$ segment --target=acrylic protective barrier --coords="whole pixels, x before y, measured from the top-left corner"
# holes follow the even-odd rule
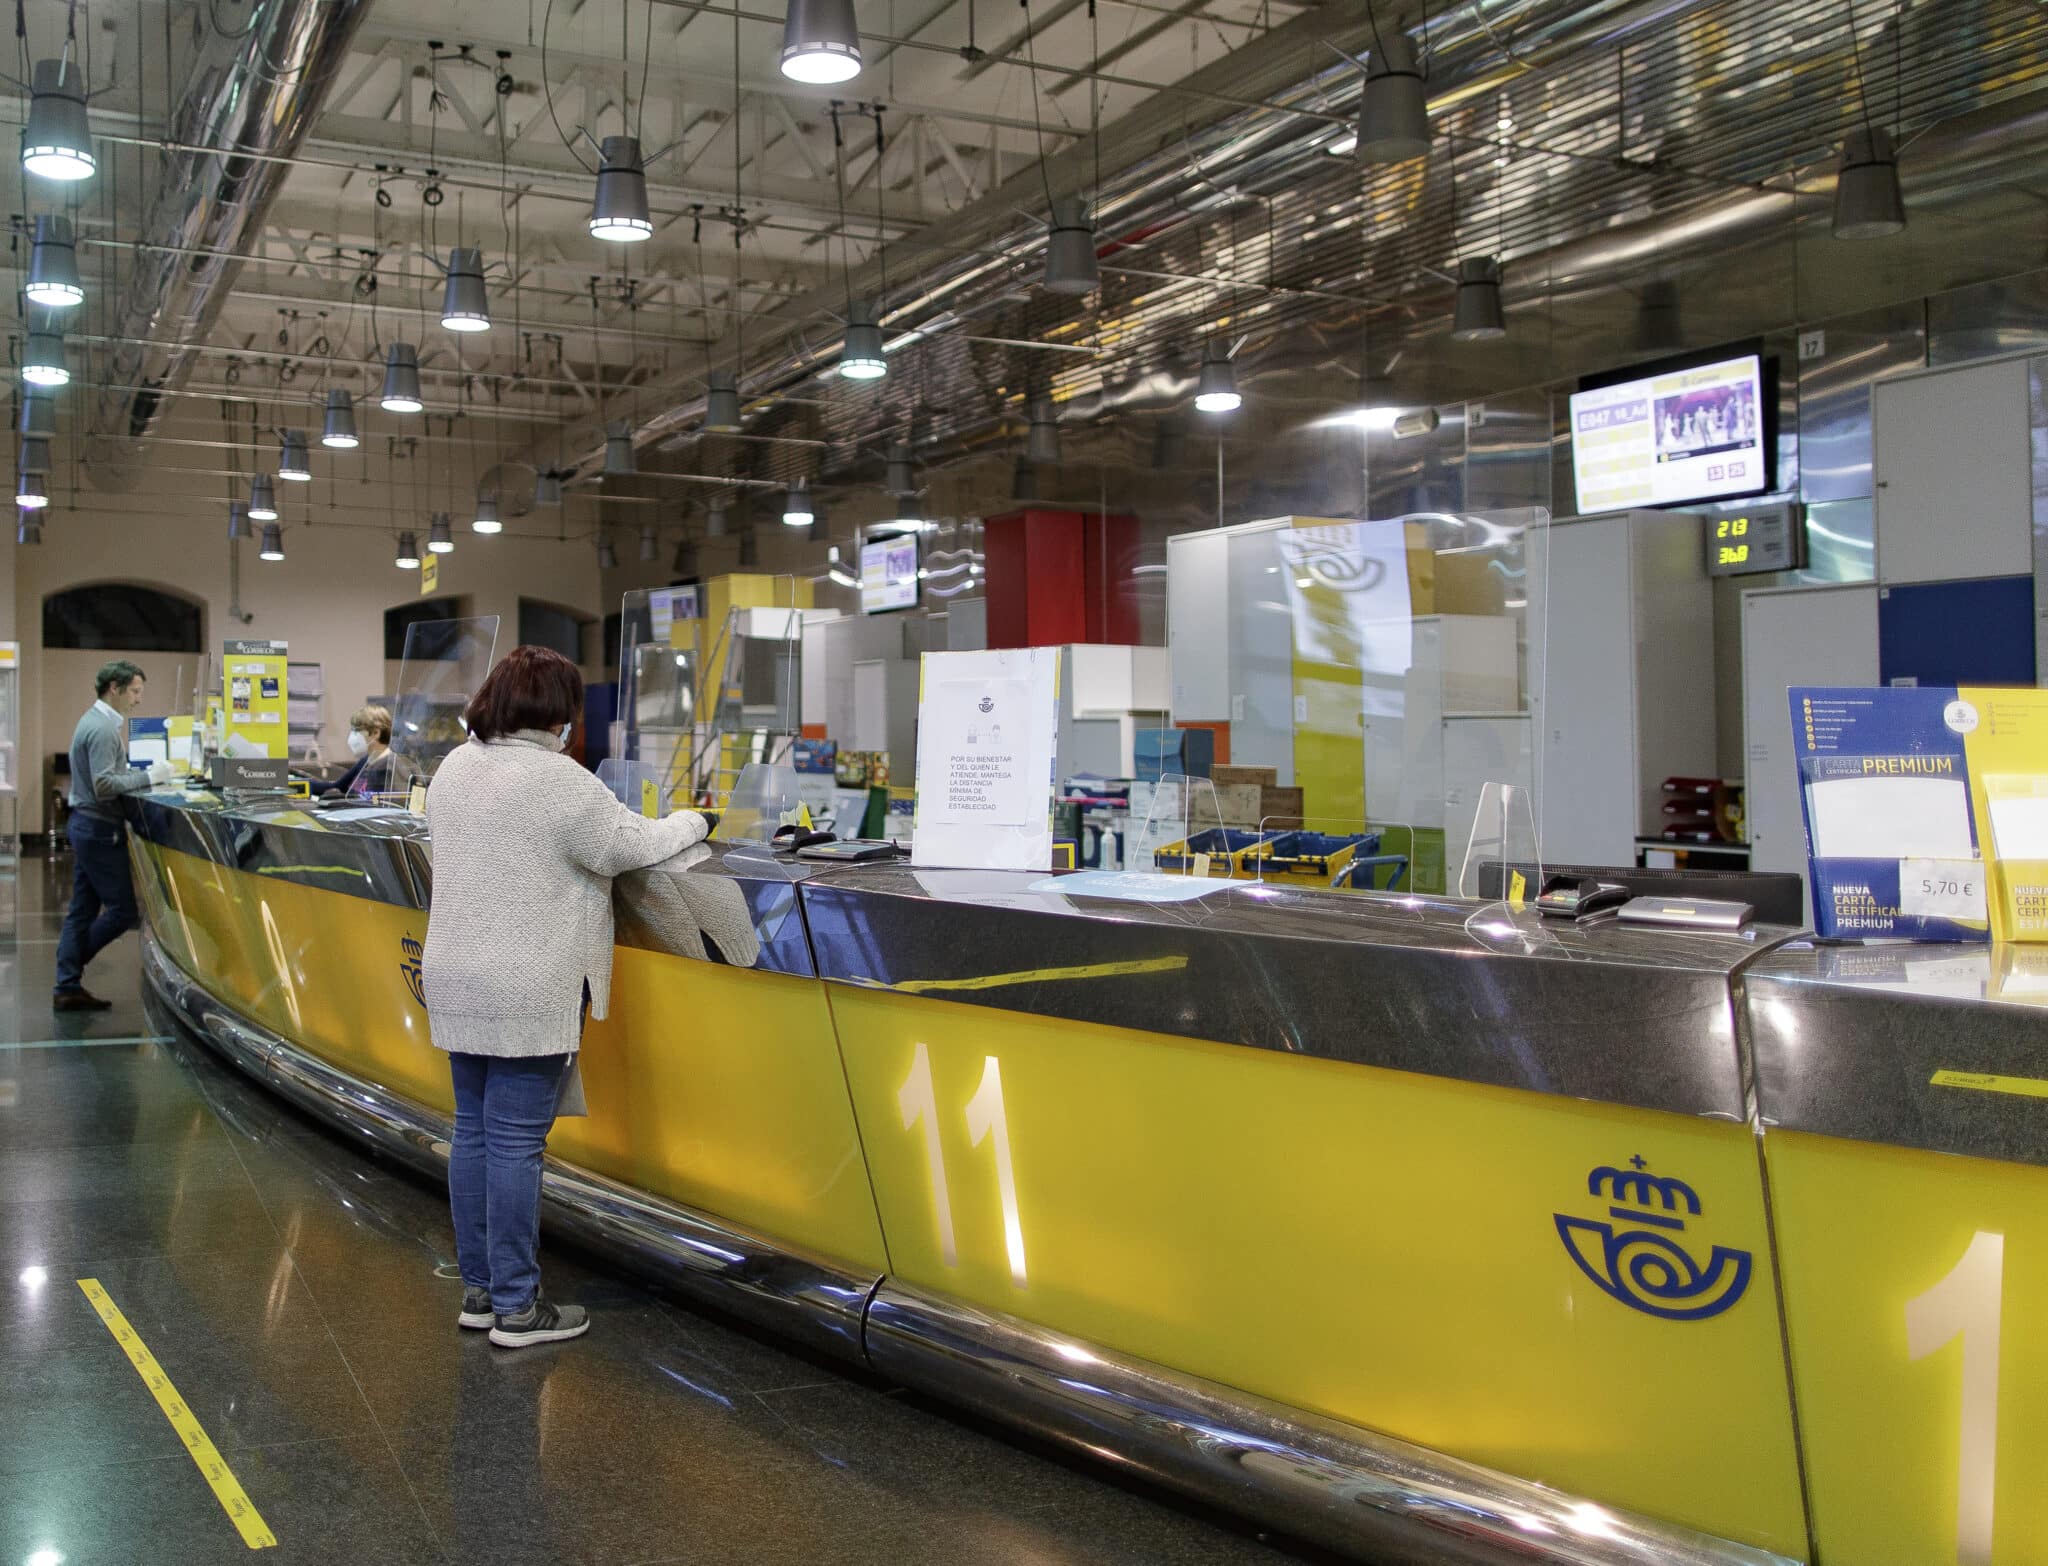
[[[418,621],[408,627],[393,708],[392,760],[386,792],[400,792],[413,777],[431,779],[443,759],[467,740],[463,711],[491,669],[499,627],[498,615],[441,621]]]
[[[1205,793],[1192,779],[1168,794],[1208,822],[1212,808],[1222,853],[1208,856],[1208,874],[1338,889],[1455,893],[1478,880],[1465,863],[1475,843],[1507,841],[1538,859],[1532,802],[1540,788],[1537,725],[1547,606],[1530,598],[1549,540],[1546,510],[1425,512],[1371,522],[1287,516],[1225,528],[1172,553],[1172,572],[1190,571],[1190,580],[1169,583],[1169,611],[1190,623],[1168,626],[1175,656],[1173,723],[1211,725],[1217,736],[1214,788]],[[1162,852],[1187,868],[1165,833],[1171,815],[1133,803],[1132,820],[1146,820],[1127,862],[1152,869]],[[1528,812],[1528,834],[1500,828],[1502,799]],[[1492,800],[1493,827],[1478,831],[1483,800]]]
[[[723,808],[746,766],[785,763],[800,728],[802,617],[795,577],[778,576],[630,591],[622,598],[619,702],[609,748],[615,772],[636,791],[643,780],[654,781],[661,813],[684,807]],[[734,603],[734,585],[743,581],[760,603]]]

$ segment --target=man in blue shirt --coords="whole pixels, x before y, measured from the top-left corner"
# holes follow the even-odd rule
[[[129,661],[115,659],[97,672],[97,699],[79,720],[70,746],[69,837],[74,857],[74,891],[59,940],[53,1006],[56,1011],[99,1011],[111,1005],[83,989],[83,969],[97,953],[139,922],[129,865],[121,796],[167,782],[173,773],[166,762],[154,762],[145,773],[129,767],[126,719],[142,702],[146,684],[142,671]]]

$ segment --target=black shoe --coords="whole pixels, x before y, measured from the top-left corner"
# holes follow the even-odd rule
[[[53,992],[53,1010],[57,1012],[95,1012],[111,1009],[113,1003],[94,996],[82,989]]]
[[[578,1337],[588,1330],[587,1312],[580,1306],[558,1306],[537,1294],[534,1301],[526,1310],[510,1315],[498,1314],[490,1333],[491,1342],[501,1347],[518,1348]]]
[[[483,1288],[466,1287],[458,1320],[460,1328],[481,1330],[491,1328],[495,1322],[489,1291]]]

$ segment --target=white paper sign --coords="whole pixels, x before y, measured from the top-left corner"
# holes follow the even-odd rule
[[[1984,866],[1980,860],[1946,858],[1905,858],[1900,861],[1900,911],[1901,915],[1983,921],[1987,918]]]
[[[1051,861],[1051,793],[1054,782],[1059,650],[1038,648],[924,654],[919,715],[913,862],[919,866],[992,869],[1048,869]]]

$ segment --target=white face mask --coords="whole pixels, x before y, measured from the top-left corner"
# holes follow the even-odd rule
[[[347,736],[347,742],[348,748],[353,755],[360,757],[366,754],[368,749],[368,741],[366,737],[361,731],[352,729]]]
[[[574,724],[565,723],[559,731],[558,737],[561,744],[566,750],[570,740]]]

